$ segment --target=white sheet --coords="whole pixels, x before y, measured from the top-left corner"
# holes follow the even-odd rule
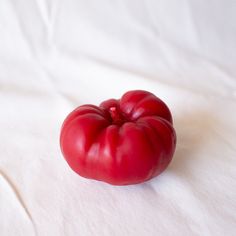
[[[236,33],[235,0],[202,1],[179,1],[175,0],[161,1],[85,1],[80,0],[56,1],[39,0],[19,1],[1,0],[0,5],[0,211],[0,236],[27,235],[80,235],[84,236],[163,235],[167,236],[180,235],[236,235],[236,96]],[[151,91],[164,100],[172,110],[178,140],[176,153],[170,166],[162,175],[146,183],[134,186],[116,187],[79,177],[71,171],[62,156],[59,147],[59,135],[61,123],[67,114],[76,106],[86,103],[98,104],[105,99],[112,97],[118,98],[126,91],[131,89],[143,89]]]

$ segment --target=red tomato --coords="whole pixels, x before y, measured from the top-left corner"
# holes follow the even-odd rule
[[[65,120],[61,129],[60,142],[62,152],[69,165],[75,172],[84,177],[102,181],[115,185],[124,185],[141,183],[150,179],[156,176],[166,169],[172,158],[176,144],[176,137],[172,122],[171,114],[166,104],[150,92],[139,90],[126,92],[119,100],[113,99],[105,101],[98,106],[90,105],[82,105],[71,112]]]

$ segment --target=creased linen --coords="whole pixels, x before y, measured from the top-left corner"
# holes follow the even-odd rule
[[[236,18],[235,14],[236,6],[234,0],[224,1],[179,1],[175,0],[161,1],[85,1],[81,0],[55,1],[12,1],[2,0],[0,4],[0,178],[0,236],[57,235],[107,236],[136,235],[181,235],[236,235],[236,229],[236,83]],[[177,146],[174,158],[167,170],[157,178],[142,184],[122,187],[116,187],[77,176],[68,166],[62,156],[59,146],[60,127],[66,115],[77,106],[87,103],[98,104],[107,98],[118,98],[125,92],[133,89],[142,89],[151,91],[165,101],[173,112],[174,124],[177,134]]]

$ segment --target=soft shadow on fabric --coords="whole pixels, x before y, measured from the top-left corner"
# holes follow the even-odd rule
[[[186,114],[182,117],[177,117],[174,121],[174,126],[176,130],[177,137],[177,141],[176,150],[172,161],[166,171],[174,173],[180,175],[188,172],[188,166],[191,165],[194,160],[199,157],[198,152],[207,145],[211,137],[212,130],[218,123],[215,117],[210,113],[206,111],[197,111],[190,114]]]

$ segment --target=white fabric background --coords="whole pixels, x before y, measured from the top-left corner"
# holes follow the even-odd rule
[[[160,235],[168,236],[179,235],[236,235],[236,38],[236,2],[232,0],[222,0],[208,1],[201,0],[115,1],[69,0],[65,1],[31,0],[0,0],[0,215],[0,236],[57,235],[107,236]],[[59,147],[59,135],[61,123],[67,114],[77,106],[86,103],[98,104],[105,99],[112,97],[118,98],[126,91],[131,89],[145,89],[154,93],[165,101],[172,110],[178,141],[175,156],[169,168],[160,176],[146,183],[134,186],[116,187],[79,177],[71,171],[61,155]]]

